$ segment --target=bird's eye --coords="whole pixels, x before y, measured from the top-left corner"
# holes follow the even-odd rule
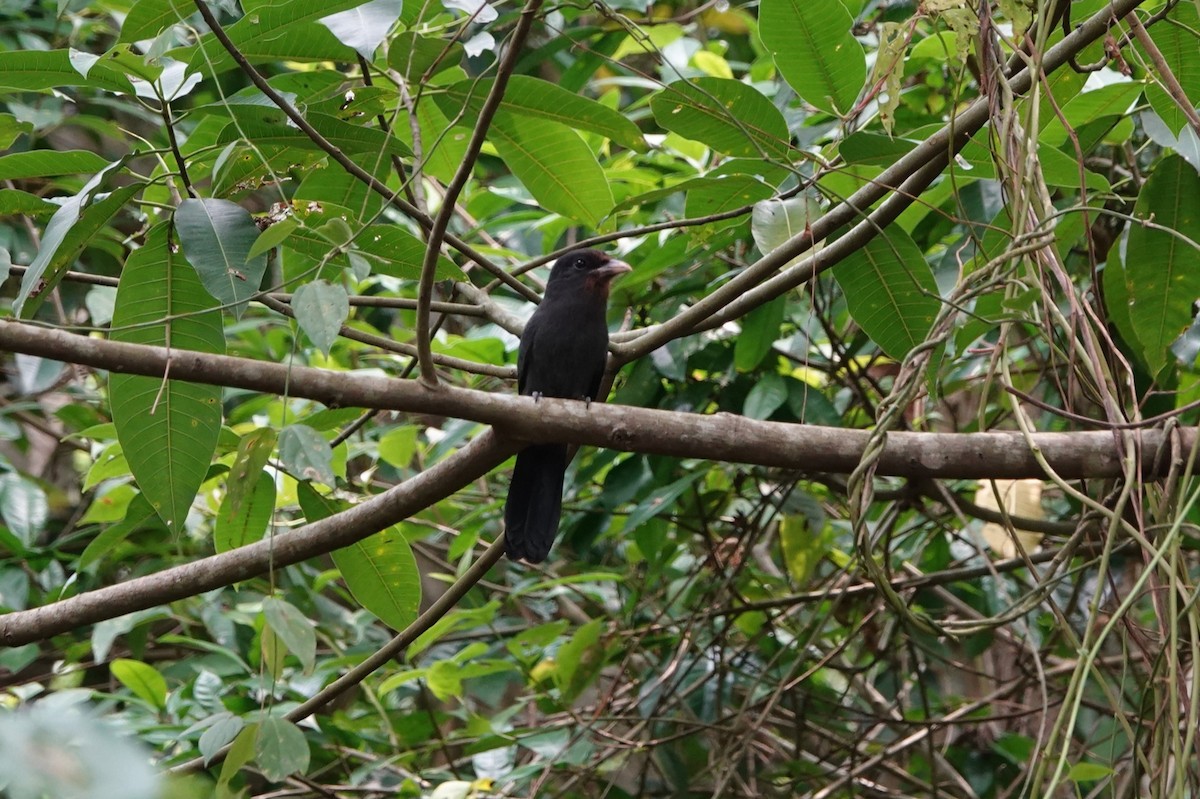
[[[581,269],[585,267],[585,261],[581,258],[576,258],[573,263],[573,267],[577,269]]]

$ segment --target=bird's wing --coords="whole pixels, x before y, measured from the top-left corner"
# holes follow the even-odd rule
[[[518,394],[524,394],[531,368],[531,364],[534,359],[533,354],[533,346],[539,324],[535,314],[527,323],[522,333],[518,351]]]
[[[605,354],[602,358],[599,366],[594,373],[586,397],[591,400],[596,401],[600,401],[604,399],[599,396],[600,389],[607,363],[607,350],[605,350]]]

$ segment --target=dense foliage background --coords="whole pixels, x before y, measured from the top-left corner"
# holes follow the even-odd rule
[[[1200,17],[1195,0],[1008,0],[510,3],[478,0],[0,0],[0,369],[0,793],[8,797],[737,796],[1190,796],[1200,789],[1195,423],[1200,285]],[[611,297],[613,406],[513,399],[517,340],[556,255],[586,242],[634,264]],[[543,567],[497,560],[509,456],[533,437],[585,444],[570,468],[560,541]]]

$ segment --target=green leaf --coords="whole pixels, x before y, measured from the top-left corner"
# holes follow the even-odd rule
[[[339,284],[332,284],[323,280],[316,280],[300,286],[292,297],[291,305],[297,323],[317,348],[327,356],[350,312],[349,300],[345,289]]]
[[[866,79],[865,52],[851,32],[854,20],[840,0],[809,2],[805,0],[762,0],[759,9],[759,36],[785,81],[807,102],[821,110],[834,115],[844,115],[851,111]]]
[[[91,174],[100,172],[111,165],[106,159],[90,151],[80,150],[36,150],[0,156],[0,180],[15,180],[39,177],[48,177],[75,174]]]
[[[133,195],[141,191],[145,184],[137,183],[122,187],[102,199],[95,198],[105,178],[123,163],[117,162],[93,177],[80,192],[69,199],[54,213],[46,227],[38,253],[25,273],[13,307],[21,318],[32,318],[46,298],[92,239],[125,204]]]
[[[299,222],[293,215],[271,225],[262,231],[250,249],[247,256],[250,260],[267,253],[279,245],[290,236],[293,231],[299,226]]]
[[[233,795],[228,789],[228,784],[239,771],[254,758],[259,736],[259,724],[252,724],[246,726],[237,736],[232,743],[231,748],[222,765],[218,781],[218,788],[226,790],[226,795]]]
[[[166,533],[158,514],[142,493],[138,493],[131,500],[121,521],[102,530],[85,548],[79,559],[77,570],[83,572],[106,556],[112,556],[121,542],[135,532],[144,529],[157,527]]]
[[[397,527],[390,527],[363,540],[333,552],[332,556],[350,592],[361,605],[395,630],[403,630],[417,618],[421,596],[420,575],[410,546]],[[310,485],[302,483],[297,488],[298,498],[306,519],[310,522],[325,518],[347,508],[348,504],[319,495]]]
[[[301,661],[305,673],[310,673],[315,663],[316,649],[316,634],[312,625],[300,610],[286,601],[269,596],[263,602],[263,612],[267,623],[287,648],[291,652]]]
[[[249,213],[237,204],[221,199],[185,199],[175,212],[175,223],[185,257],[196,271],[205,289],[224,306],[229,306],[238,318],[251,297],[259,291],[266,266],[265,254],[249,260],[249,254],[260,232]]]
[[[335,484],[335,478],[332,468],[332,451],[328,442],[320,433],[305,425],[293,424],[284,428],[279,439],[279,455],[285,469],[299,480],[314,480],[331,486]]]
[[[351,593],[362,606],[395,630],[403,630],[417,618],[421,596],[420,573],[408,542],[396,527],[391,527],[356,543],[333,552],[332,556]]]
[[[782,377],[777,373],[767,373],[758,380],[747,395],[744,403],[743,412],[746,417],[758,420],[764,420],[768,418],[788,400],[788,388]]]
[[[752,236],[760,252],[765,256],[802,233],[822,214],[819,202],[808,193],[786,199],[771,199],[756,203],[752,212],[751,226]],[[800,256],[790,261],[785,267],[793,264],[805,256]]]
[[[44,529],[49,517],[49,507],[46,494],[38,484],[14,472],[0,474],[0,516],[13,534],[26,546],[32,545]]]
[[[542,206],[569,219],[595,227],[613,206],[612,193],[603,171],[590,150],[577,133],[566,126],[547,120],[506,115],[495,119],[488,135],[506,164]]]
[[[1149,34],[1186,96],[1194,100],[1200,93],[1200,59],[1197,52],[1197,31],[1200,27],[1200,12],[1194,3],[1181,3],[1172,10],[1169,20],[1149,28]],[[1156,114],[1161,118],[1173,135],[1177,136],[1188,123],[1188,118],[1167,90],[1158,82],[1153,82],[1146,86],[1146,97]],[[1150,59],[1139,42],[1136,46],[1142,63],[1149,63]],[[1147,77],[1156,81],[1161,78],[1158,69],[1148,69]]]
[[[461,63],[463,55],[462,45],[455,41],[448,42],[440,38],[426,37],[411,31],[397,33],[389,42],[387,59],[389,67],[402,75],[410,82],[421,84],[428,83],[424,79],[425,73],[430,72],[429,78]]]
[[[278,782],[293,774],[306,772],[309,764],[310,756],[307,742],[303,733],[294,723],[276,716],[265,716],[261,722],[255,739],[254,756],[256,764],[269,781]]]
[[[51,216],[60,207],[36,195],[24,191],[12,189],[0,189],[0,216],[25,216],[38,217]],[[7,269],[0,273],[0,283],[7,277]]]
[[[219,387],[113,373],[109,379],[110,403],[117,436],[138,487],[174,533],[180,532],[189,508],[207,472],[219,436],[222,413]],[[144,245],[129,256],[120,280],[113,318],[113,340],[217,354],[224,353],[225,339],[220,314],[192,271],[168,246],[166,223],[151,229]]]
[[[698,471],[694,471],[677,480],[639,503],[627,517],[621,534],[625,535],[633,531],[650,519],[662,513],[669,512],[673,506],[674,502],[696,482],[703,474]]]
[[[1072,765],[1068,773],[1068,779],[1073,782],[1094,782],[1115,775],[1113,768],[1105,764],[1088,762],[1080,762]]]
[[[800,515],[784,515],[779,526],[780,539],[789,575],[797,585],[804,585],[818,563],[828,551],[832,538],[819,529],[814,531],[805,517]]]
[[[255,115],[243,114],[223,128],[217,139],[217,144],[245,141],[256,147],[288,147],[317,150],[318,146],[306,133],[290,125],[280,110],[255,106],[245,106],[259,112]],[[404,157],[412,156],[411,148],[400,139],[379,129],[357,125],[327,114],[309,113],[304,117],[321,136],[347,154],[369,153],[376,158],[381,151]]]
[[[198,742],[198,749],[206,765],[210,762],[215,755],[226,745],[234,741],[246,725],[241,717],[227,711],[223,711],[216,714],[217,720],[208,727],[201,736]]]
[[[110,665],[110,671],[119,681],[138,697],[152,706],[161,709],[165,707],[168,688],[164,677],[150,665],[136,660],[126,659],[115,659]]]
[[[567,642],[559,648],[555,656],[554,680],[565,701],[570,703],[587,687],[599,672],[604,660],[604,646],[599,642],[602,625],[602,619],[593,619],[578,629]]]
[[[316,61],[347,61],[350,52],[326,27],[316,24],[316,20],[363,4],[363,0],[285,0],[277,3],[259,5],[225,30],[228,37],[241,53],[252,63],[279,60]],[[238,65],[212,33],[206,33],[198,45],[171,52],[172,57],[190,61],[190,69],[214,76]]]
[[[404,0],[372,0],[352,9],[320,18],[318,22],[330,30],[342,44],[352,48],[368,61],[372,59],[376,50],[400,16]]]
[[[127,76],[120,70],[103,62],[98,63],[83,77],[72,63],[69,49],[52,50],[12,50],[0,52],[0,94],[6,94],[5,90],[32,91],[52,90],[75,86],[102,89],[112,92],[132,94],[133,88]]]
[[[409,466],[417,451],[418,429],[414,424],[392,428],[379,439],[378,450],[380,459],[391,466],[402,469]]]
[[[517,116],[524,119],[535,118],[548,120],[570,128],[596,133],[636,152],[645,152],[647,148],[644,138],[635,124],[624,115],[596,101],[567,90],[554,83],[529,76],[514,75],[509,79],[500,108],[503,115]],[[492,79],[460,82],[447,88],[438,101],[443,111],[452,117],[463,111],[468,120],[478,115],[493,83]]]
[[[214,523],[213,534],[214,549],[219,553],[238,548],[261,540],[268,527],[275,508],[276,488],[274,477],[270,473],[261,470],[250,480],[250,487],[239,481],[231,484],[240,486],[237,492],[230,490],[223,499]]]
[[[186,20],[192,15],[197,13],[196,7],[192,0],[139,0],[131,7],[122,24],[118,42],[129,43],[154,38],[165,28]]]
[[[772,345],[779,338],[785,310],[787,297],[781,296],[752,311],[742,320],[742,328],[735,342],[735,367],[740,371],[750,371],[757,367],[771,350]]]
[[[1153,375],[1159,375],[1168,366],[1168,348],[1189,328],[1193,318],[1193,304],[1200,295],[1200,271],[1196,267],[1196,243],[1200,241],[1200,176],[1182,157],[1171,155],[1159,162],[1140,191],[1134,210],[1135,219],[1152,221],[1153,226],[1131,223],[1126,249],[1125,269],[1129,300],[1129,316],[1141,346],[1143,356]]]
[[[787,124],[779,110],[763,95],[751,87],[734,80],[715,78],[701,78],[689,81],[677,81],[651,97],[651,110],[659,125],[686,138],[702,142],[713,149],[728,155],[787,159],[790,148]]]
[[[888,228],[834,268],[834,276],[845,294],[851,315],[867,335],[891,358],[900,361],[927,335],[940,308],[937,286],[931,270],[922,253],[909,235],[898,229]]]

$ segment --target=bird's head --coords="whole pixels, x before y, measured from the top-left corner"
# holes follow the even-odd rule
[[[586,290],[607,299],[612,280],[632,269],[627,263],[596,250],[584,249],[570,252],[560,257],[552,268],[547,287],[547,294],[556,293],[561,290],[573,291]]]

